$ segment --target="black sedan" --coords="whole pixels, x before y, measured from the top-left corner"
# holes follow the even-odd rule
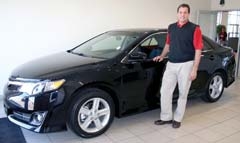
[[[12,122],[20,126],[36,132],[46,132],[62,130],[68,127],[81,137],[90,138],[104,133],[109,127],[115,116],[120,117],[133,112],[137,112],[159,107],[159,89],[161,86],[161,78],[168,60],[167,56],[162,62],[153,62],[152,58],[160,54],[163,49],[165,42],[167,29],[129,29],[127,30],[118,30],[106,32],[95,37],[68,51],[54,54],[25,63],[14,70],[10,75],[9,80],[4,88],[4,106],[8,119]],[[202,97],[206,102],[216,102],[222,95],[224,88],[229,86],[235,79],[234,75],[235,71],[235,62],[234,55],[231,48],[223,47],[203,35],[204,48],[203,50],[197,78],[192,84],[189,97],[197,95]],[[177,87],[173,96],[177,99]]]

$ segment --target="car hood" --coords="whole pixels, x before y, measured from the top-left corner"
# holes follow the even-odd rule
[[[104,59],[103,59],[88,57],[81,56],[66,52],[60,52],[62,53],[58,53],[43,57],[33,60],[22,65],[17,68],[12,72],[11,77],[16,78],[30,78],[28,79],[40,78],[40,77],[59,72],[66,70],[71,70],[69,69],[77,68],[83,65],[91,64],[95,64],[101,61],[106,60]]]

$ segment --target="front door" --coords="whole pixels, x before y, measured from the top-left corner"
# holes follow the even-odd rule
[[[163,49],[164,45],[165,45],[166,33],[157,33],[159,34],[154,34],[150,36],[145,40],[138,45],[128,56],[125,61],[122,65],[121,71],[122,75],[122,79],[121,94],[126,100],[126,108],[131,109],[148,106],[148,107],[155,106],[159,100],[158,95],[159,97],[159,90],[163,72],[165,65],[166,61],[160,62],[153,62],[152,59],[156,56],[160,54]],[[129,56],[135,54],[140,54],[138,53],[147,55],[145,59],[138,60],[131,62]]]

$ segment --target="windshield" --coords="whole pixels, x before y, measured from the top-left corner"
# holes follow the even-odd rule
[[[136,40],[140,35],[142,33],[126,32],[107,32],[92,39],[80,45],[70,52],[83,56],[99,58],[109,59],[114,57],[120,53]]]

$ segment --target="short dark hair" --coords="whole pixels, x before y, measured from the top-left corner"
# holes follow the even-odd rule
[[[190,6],[188,4],[182,3],[184,4],[179,5],[177,9],[177,13],[181,7],[186,8],[188,8],[188,13],[190,13]]]

